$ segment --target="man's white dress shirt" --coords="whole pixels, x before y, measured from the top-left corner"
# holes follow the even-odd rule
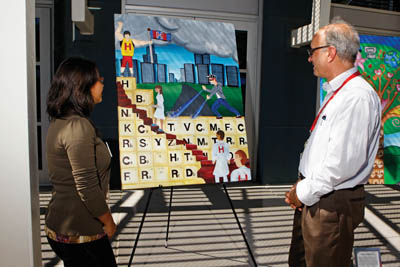
[[[315,204],[324,195],[334,190],[352,188],[360,184],[365,184],[370,176],[379,144],[379,136],[381,125],[381,102],[375,91],[362,76],[357,76],[347,82],[326,106],[321,113],[315,126],[306,144],[300,161],[299,170],[305,178],[297,184],[296,192],[300,201],[308,206]],[[350,75],[356,72],[357,68],[352,68],[339,75],[329,82],[324,84],[327,94],[324,102],[321,106],[321,109],[331,96],[343,83]]]

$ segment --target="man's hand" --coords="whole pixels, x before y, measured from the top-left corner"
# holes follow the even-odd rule
[[[302,210],[303,204],[298,198],[296,192],[297,183],[291,187],[290,191],[286,192],[285,195],[285,202],[291,206],[291,208],[296,209]]]
[[[202,84],[202,89],[205,90],[207,88],[203,85]]]
[[[206,96],[207,100],[210,99],[210,96],[208,95]]]

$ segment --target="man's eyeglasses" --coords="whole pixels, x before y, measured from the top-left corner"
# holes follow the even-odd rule
[[[329,47],[331,45],[323,45],[325,46],[314,47],[316,48],[311,48],[311,47],[307,49],[308,55],[311,57],[316,50]]]

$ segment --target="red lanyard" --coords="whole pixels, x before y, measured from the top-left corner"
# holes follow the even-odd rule
[[[316,123],[318,120],[320,115],[327,105],[342,88],[345,84],[355,77],[359,76],[360,75],[359,71],[356,71],[356,72],[349,76],[342,84],[333,94],[328,100],[325,104],[320,110],[317,115],[311,127],[310,132],[310,133],[314,130]]]

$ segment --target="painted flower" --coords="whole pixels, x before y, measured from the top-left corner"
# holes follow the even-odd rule
[[[363,72],[364,70],[364,61],[365,63],[366,59],[362,58],[362,56],[360,52],[358,52],[356,58],[354,65],[356,67],[358,67],[362,69]]]
[[[384,60],[385,64],[386,64],[393,68],[397,68],[400,64],[400,54],[396,51],[390,51],[384,56]]]
[[[388,102],[388,99],[381,99],[381,105],[383,111]]]
[[[391,72],[387,73],[388,78],[392,78],[393,77],[393,73],[389,73]]]
[[[379,69],[378,69],[374,71],[376,75],[380,76],[381,74],[382,76],[382,71]]]
[[[400,84],[397,84],[396,87],[397,91],[399,91],[400,93]]]

